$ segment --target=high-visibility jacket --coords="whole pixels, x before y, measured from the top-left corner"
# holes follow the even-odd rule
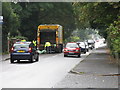
[[[34,46],[36,46],[36,41],[34,39],[33,42]]]
[[[51,46],[50,42],[46,42],[45,45],[45,47],[47,47]]]

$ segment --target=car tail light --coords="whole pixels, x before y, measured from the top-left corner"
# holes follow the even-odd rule
[[[12,53],[14,51],[14,47],[12,47],[11,50]]]
[[[29,51],[30,52],[32,52],[32,48],[30,46]]]
[[[14,51],[14,47],[12,47],[11,50],[12,53]]]

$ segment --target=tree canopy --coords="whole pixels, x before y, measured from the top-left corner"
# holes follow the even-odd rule
[[[82,25],[83,28],[90,27],[95,29],[99,29],[101,31],[99,31],[101,35],[103,35],[106,39],[107,37],[107,32],[104,30],[109,27],[109,25],[115,21],[115,19],[116,21],[119,15],[120,17],[120,3],[118,2],[98,2],[92,3],[94,2],[85,3],[85,2],[83,3],[80,2],[72,4],[74,5],[74,8],[77,19],[76,19],[78,23],[77,23],[80,27],[80,29]]]
[[[59,24],[63,26],[64,30],[64,38],[65,40],[70,37],[70,38],[74,39],[79,38],[75,36],[71,37],[72,33],[76,30],[78,30],[77,34],[79,37],[80,38],[85,36],[91,32],[91,30],[96,29],[98,29],[100,34],[106,38],[109,37],[110,33],[109,32],[112,23],[114,26],[114,21],[117,21],[119,16],[120,16],[120,3],[118,2],[57,2],[59,3],[53,2],[18,2],[17,4],[10,2],[3,2],[2,7],[2,13],[4,17],[3,30],[3,45],[6,44],[7,37],[23,36],[24,37],[28,38],[28,40],[32,40],[36,38],[36,34],[38,25],[43,24]],[[92,29],[87,29],[87,28],[91,28]],[[109,30],[107,29],[108,27],[109,29]]]

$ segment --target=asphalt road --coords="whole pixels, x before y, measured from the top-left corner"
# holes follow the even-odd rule
[[[56,84],[65,78],[65,77],[72,68],[73,68],[86,57],[89,53],[85,54],[82,54],[81,58],[73,57],[63,57],[63,53],[59,54],[46,54],[40,55],[39,62],[29,63],[25,62],[10,64],[9,60],[1,62],[0,63],[2,63],[2,87],[5,88],[51,88]]]

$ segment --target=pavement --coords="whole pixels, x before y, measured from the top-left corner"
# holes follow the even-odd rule
[[[96,49],[81,62],[70,71],[65,78],[54,86],[54,88],[86,88],[90,89],[101,88],[111,88],[113,90],[118,90],[118,77],[120,74],[118,72],[118,65],[112,62],[110,56],[109,52],[107,51],[107,47],[105,46],[101,47],[100,47]]]
[[[0,59],[1,57],[0,61],[5,61],[9,59],[10,59],[10,55],[8,54],[4,54],[6,55],[0,55]]]

